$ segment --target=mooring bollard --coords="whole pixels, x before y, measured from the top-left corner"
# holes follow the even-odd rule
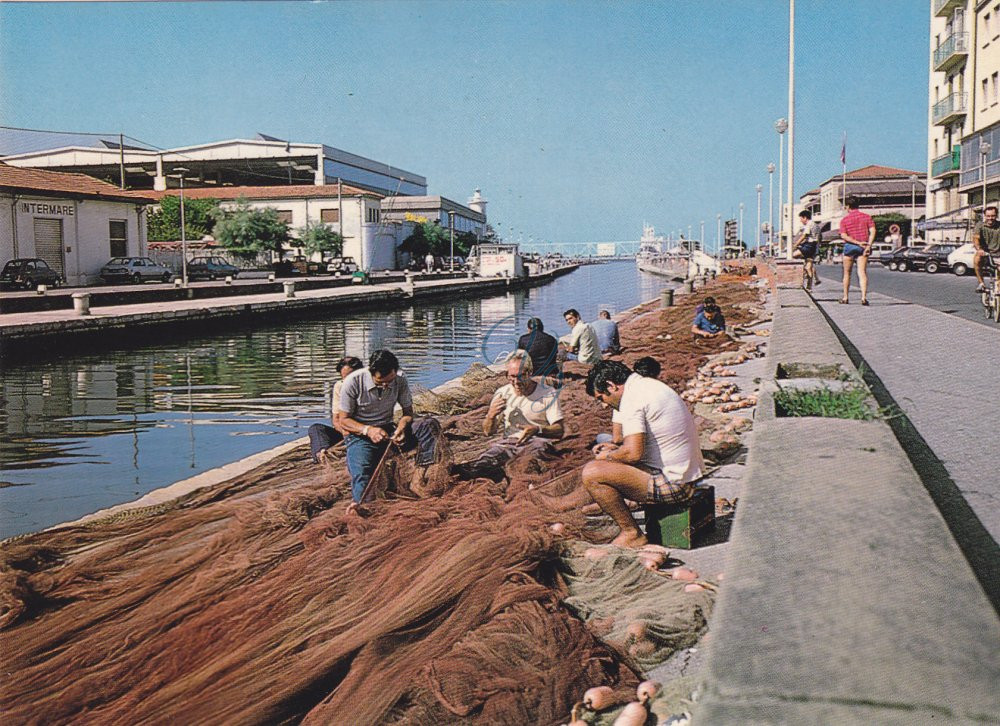
[[[90,293],[73,293],[72,296],[75,313],[82,316],[90,314]]]
[[[181,277],[177,277],[173,279],[174,288],[178,288],[182,287],[183,283],[183,279]]]
[[[225,279],[225,284],[227,285],[231,285],[233,281],[233,280],[232,276],[226,276]]]
[[[46,295],[48,287],[44,284],[39,284],[36,289],[36,294],[41,295]]]
[[[275,275],[273,272],[269,272],[267,278],[267,282],[271,283],[275,282]]]
[[[694,289],[694,280],[686,280],[683,284],[683,291],[688,294],[693,293]]]
[[[295,298],[295,281],[287,281],[283,282],[284,292],[286,298]]]
[[[661,307],[664,308],[672,307],[674,303],[673,298],[674,293],[673,289],[666,289],[661,292]]]

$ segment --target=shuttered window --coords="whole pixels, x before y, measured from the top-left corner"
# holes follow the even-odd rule
[[[121,257],[127,255],[127,226],[125,220],[109,220],[109,243],[111,257]]]
[[[62,219],[34,218],[35,255],[43,260],[61,276],[65,275],[62,250],[63,242]]]
[[[320,215],[322,223],[339,223],[339,209],[321,209]]]
[[[289,210],[277,210],[277,216],[279,220],[287,224],[292,224],[292,212]]]

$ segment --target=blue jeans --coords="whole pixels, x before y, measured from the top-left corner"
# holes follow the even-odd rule
[[[346,451],[346,462],[351,478],[352,499],[358,503],[389,443],[387,440],[377,445],[365,437],[349,433],[345,439]],[[426,466],[434,462],[437,442],[441,432],[439,423],[431,417],[422,417],[414,420],[411,425],[406,427],[401,451],[409,451],[417,447],[416,465]],[[390,437],[395,430],[395,425],[387,424],[381,427]]]

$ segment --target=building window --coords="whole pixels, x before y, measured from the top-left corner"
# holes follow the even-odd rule
[[[127,225],[125,220],[109,220],[109,243],[111,257],[119,257],[127,255]]]
[[[988,103],[988,94],[987,96],[988,88],[988,79],[984,78],[982,81],[982,110],[986,110]]]
[[[366,209],[366,221],[369,223],[378,223],[380,218],[380,210],[377,208],[371,207]]]
[[[321,223],[339,223],[340,220],[339,215],[339,209],[321,209],[320,214]]]
[[[998,81],[1000,81],[1000,72],[994,72],[992,76],[992,103],[993,105],[997,104],[1000,99],[998,96]]]
[[[277,210],[277,216],[280,221],[290,225],[292,222],[292,212],[289,210]]]

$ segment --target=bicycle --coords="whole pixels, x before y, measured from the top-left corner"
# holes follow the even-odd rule
[[[996,322],[1000,323],[1000,255],[994,255],[992,254],[987,257],[990,263],[987,273],[987,279],[986,290],[981,293],[981,298],[985,316],[992,319]]]

